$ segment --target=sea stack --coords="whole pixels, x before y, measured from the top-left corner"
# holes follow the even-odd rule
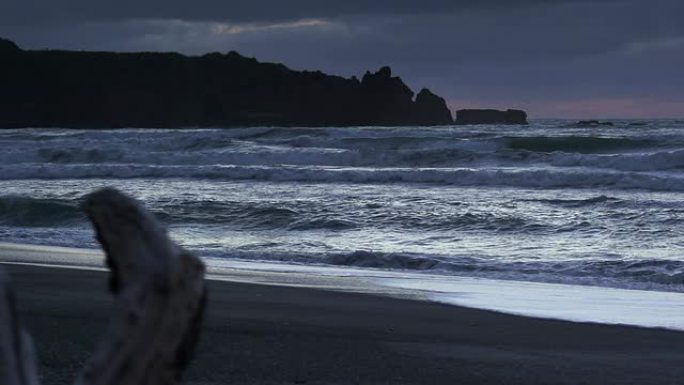
[[[462,125],[473,124],[514,124],[523,125],[528,124],[527,119],[527,115],[525,111],[512,109],[505,110],[485,109],[463,109],[456,112],[456,124]]]
[[[443,98],[436,95],[426,88],[423,88],[417,95],[415,101],[415,120],[417,125],[445,125],[453,123],[453,117]]]

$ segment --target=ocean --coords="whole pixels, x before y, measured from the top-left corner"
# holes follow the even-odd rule
[[[143,201],[168,227],[173,239],[199,255],[212,260],[257,261],[300,266],[326,266],[383,271],[390,270],[443,276],[473,277],[678,292],[684,292],[684,121],[666,120],[647,121],[613,120],[615,125],[587,128],[565,120],[537,120],[526,126],[364,127],[335,128],[141,129],[97,130],[47,129],[0,129],[0,242],[97,248],[92,229],[78,206],[83,194],[111,185]]]

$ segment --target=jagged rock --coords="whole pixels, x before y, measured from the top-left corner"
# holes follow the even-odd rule
[[[416,108],[416,115],[415,120],[417,125],[442,125],[453,124],[453,118],[449,109],[448,108],[444,99],[434,94],[428,88],[423,88],[417,95],[415,100]]]
[[[16,52],[20,51],[20,49],[15,43],[11,41],[6,39],[0,38],[0,53]]]
[[[381,68],[375,73],[366,72],[362,79],[360,86],[361,92],[362,109],[361,120],[368,125],[411,125],[411,113],[415,107],[413,100],[413,91],[398,77],[393,77],[390,67],[385,66]]]
[[[522,124],[520,125],[528,124],[526,111],[510,109],[504,111],[491,109],[463,109],[456,112],[456,124]]]
[[[21,51],[10,41],[2,41],[1,46],[18,53],[9,60],[0,60],[0,127],[70,127],[75,128],[291,126],[414,125],[418,119],[426,124],[447,124],[443,108],[432,107],[432,98],[413,100],[414,93],[399,77],[393,76],[390,67],[383,67],[375,73],[366,72],[361,81],[323,74],[319,71],[294,71],[281,64],[262,63],[234,52],[225,54],[213,53],[197,57],[189,57],[174,53],[136,53],[80,52],[51,50],[37,51]]]

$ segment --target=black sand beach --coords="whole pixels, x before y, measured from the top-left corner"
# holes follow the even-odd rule
[[[195,384],[660,384],[681,384],[684,374],[684,332],[534,319],[445,305],[360,294],[341,293],[309,289],[220,282],[210,282],[210,302],[197,357],[186,376],[186,383]],[[12,277],[17,290],[23,321],[30,329],[38,350],[43,384],[69,384],[107,325],[112,300],[105,290],[105,278],[102,272],[16,265],[4,265]]]

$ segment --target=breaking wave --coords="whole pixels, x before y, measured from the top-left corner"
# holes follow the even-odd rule
[[[419,168],[500,167],[539,167],[572,168],[580,167],[629,171],[654,171],[684,169],[684,140],[670,131],[634,135],[634,131],[596,134],[586,130],[581,133],[548,131],[541,135],[534,131],[512,135],[504,130],[498,131],[471,132],[465,129],[415,127],[411,128],[278,128],[171,130],[76,130],[45,130],[11,131],[0,134],[0,163],[4,165],[89,165],[114,164],[134,166],[305,166],[394,168],[401,167]]]
[[[583,136],[573,136],[557,137],[541,136],[539,137],[509,137],[504,139],[508,148],[516,150],[523,150],[535,152],[597,153],[620,150],[625,150],[656,147],[664,144],[654,139],[638,139],[619,137]]]
[[[67,226],[78,222],[82,222],[86,219],[79,209],[76,202],[54,199],[38,199],[16,196],[2,196],[0,199],[0,225],[11,226]]]
[[[487,278],[576,284],[637,289],[684,292],[684,261],[653,259],[649,261],[616,259],[612,256],[588,256],[571,260],[551,261],[508,261],[504,258],[492,256],[442,255],[407,253],[388,253],[361,250],[345,253],[334,253],[318,255],[257,253],[233,251],[231,258],[276,262],[309,264],[313,262],[318,264],[387,270],[402,270],[435,274],[473,276]]]
[[[107,164],[96,167],[89,165],[30,165],[0,166],[0,180],[41,179],[69,179],[102,178],[122,179],[133,178],[193,178],[217,180],[250,180],[276,182],[349,183],[376,184],[414,183],[439,184],[461,186],[502,186],[528,188],[592,188],[641,189],[657,191],[684,191],[684,179],[681,174],[669,174],[634,172],[617,172],[609,170],[528,168],[521,169],[513,168],[454,168],[362,168],[271,166],[168,166],[130,165]]]
[[[583,128],[565,121],[534,122],[528,126],[287,128],[267,127],[237,129],[0,130],[0,238],[4,241],[95,247],[91,228],[79,209],[79,195],[104,185],[113,185],[141,198],[186,248],[222,257],[382,269],[412,270],[429,273],[637,288],[684,291],[684,262],[680,262],[684,236],[684,128],[681,121],[617,122],[611,127]]]

